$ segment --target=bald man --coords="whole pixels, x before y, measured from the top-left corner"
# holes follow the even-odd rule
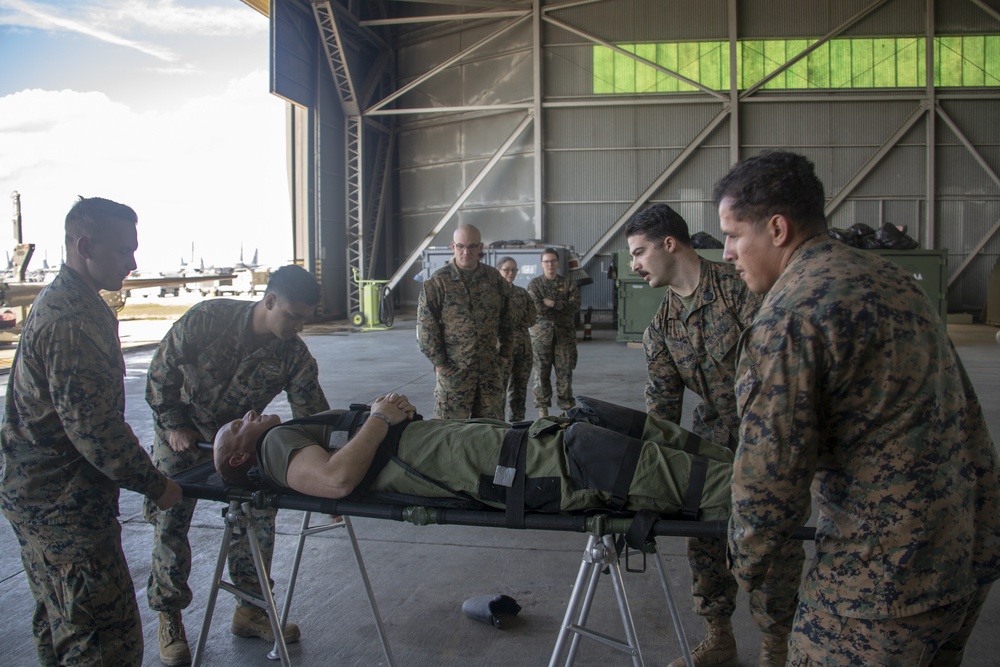
[[[433,419],[504,418],[504,398],[508,368],[513,342],[513,324],[509,315],[510,286],[496,269],[480,262],[483,246],[479,230],[471,225],[461,225],[455,230],[450,248],[454,251],[453,259],[424,282],[418,301],[417,336],[420,350],[433,364],[436,374]]]

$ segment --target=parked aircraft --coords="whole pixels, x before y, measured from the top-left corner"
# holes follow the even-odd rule
[[[27,269],[35,248],[34,244],[23,243],[20,196],[16,191],[12,195],[14,206],[14,230],[16,243],[12,255],[8,255],[8,267],[0,279],[0,341],[9,341],[20,334],[20,326],[27,314],[27,309],[59,270],[48,267],[47,260],[43,260],[44,268],[34,276],[45,276],[47,280],[34,279]],[[144,277],[128,277],[123,282],[122,290],[114,292],[101,291],[102,296],[107,304],[117,311],[124,307],[129,291],[142,288],[175,286],[207,281],[232,280],[233,274],[212,273],[211,275],[188,275]]]

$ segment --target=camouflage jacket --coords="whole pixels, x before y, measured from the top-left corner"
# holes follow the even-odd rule
[[[194,428],[205,441],[211,441],[221,425],[241,417],[251,409],[261,412],[280,391],[285,391],[294,416],[306,416],[328,409],[328,404],[318,380],[317,363],[299,336],[286,340],[274,337],[263,342],[252,330],[253,310],[257,302],[216,299],[196,304],[175,322],[154,353],[147,376],[146,399],[153,411],[156,425],[163,430]]]
[[[528,329],[535,324],[537,313],[533,300],[525,289],[516,285],[511,286],[510,316],[513,323],[513,331],[514,349],[527,349],[530,354],[531,344]]]
[[[752,321],[760,304],[760,298],[751,292],[732,266],[702,259],[699,284],[694,292],[690,312],[685,314],[685,303],[668,287],[662,303],[645,332],[643,342],[647,360],[648,375],[645,393],[648,414],[679,424],[685,386],[703,400],[694,411],[693,431],[702,437],[719,444],[735,447],[739,432],[739,422],[734,391],[737,349],[740,334]]]
[[[102,298],[65,264],[53,282],[38,295],[26,320],[9,377],[0,440],[3,457],[0,499],[6,517],[14,523],[106,525],[118,515],[119,487],[124,487],[156,500],[166,489],[166,477],[157,471],[125,420],[124,363],[119,341],[117,320]]]
[[[420,350],[435,367],[454,365],[459,372],[477,370],[483,363],[496,369],[500,358],[509,360],[511,356],[514,324],[510,312],[510,285],[495,268],[481,263],[477,268],[465,275],[452,262],[435,272],[423,285],[418,301],[417,318],[417,337]]]
[[[566,276],[558,275],[551,280],[542,275],[531,280],[527,289],[535,305],[538,315],[534,328],[536,333],[546,330],[555,329],[562,331],[575,331],[575,320],[581,304],[581,298],[577,284]],[[543,303],[544,298],[553,300],[555,305],[550,307]]]
[[[742,421],[733,479],[733,511],[729,544],[734,574],[751,591],[763,581],[776,545],[811,516],[810,489],[819,512],[815,558],[802,584],[801,601],[838,616],[873,618],[906,617],[962,599],[1000,576],[1000,493],[994,448],[981,406],[935,307],[909,273],[866,251],[854,249],[823,235],[806,241],[793,254],[741,342],[736,393]]]

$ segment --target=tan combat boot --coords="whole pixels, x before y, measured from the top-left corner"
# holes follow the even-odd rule
[[[730,618],[722,617],[705,617],[706,625],[706,636],[691,652],[694,667],[711,667],[727,665],[734,662],[738,657],[736,644]],[[687,667],[683,656],[670,663],[669,667]]]
[[[231,627],[232,634],[246,638],[260,638],[273,643],[275,639],[268,615],[264,610],[256,607],[250,607],[236,606]],[[286,644],[290,644],[300,641],[300,631],[295,623],[286,622],[283,628],[283,633]]]
[[[159,628],[158,633],[159,655],[162,664],[168,667],[191,664],[191,655],[187,641],[180,611],[174,612],[159,612]]]
[[[758,667],[783,667],[786,663],[788,651],[788,633],[781,633],[779,634],[764,634],[759,652],[757,664]]]

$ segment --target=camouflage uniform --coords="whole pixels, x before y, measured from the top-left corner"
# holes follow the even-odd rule
[[[510,421],[517,422],[524,419],[527,387],[533,363],[531,339],[529,333],[529,328],[534,325],[537,315],[534,303],[525,289],[515,285],[511,285],[511,296],[510,317],[514,323],[513,344],[510,367],[510,373],[507,385],[507,401],[509,408]]]
[[[217,429],[252,409],[261,412],[280,391],[286,391],[294,416],[309,415],[329,407],[318,381],[316,361],[298,336],[286,341],[274,336],[264,342],[252,331],[252,315],[257,302],[217,299],[196,304],[175,323],[156,349],[148,372],[146,398],[154,413],[154,464],[166,474],[173,475],[211,458],[211,451],[175,452],[169,447],[167,431],[190,428],[198,432],[202,441],[213,442]],[[161,511],[147,501],[144,514],[154,527],[152,564],[146,593],[151,610],[176,612],[190,605],[192,594],[187,582],[192,565],[188,533],[196,501],[188,498],[166,511]],[[243,535],[233,535],[228,558],[230,578],[240,587],[259,592],[259,584],[248,543]],[[254,518],[264,562],[270,565],[274,541],[274,511],[254,511]]]
[[[121,546],[118,503],[120,486],[154,499],[163,495],[168,480],[156,470],[124,419],[124,362],[120,348],[117,319],[98,294],[65,264],[55,279],[37,298],[26,321],[9,377],[0,440],[3,456],[0,502],[21,546],[22,561],[35,602],[32,627],[39,659],[42,664],[78,664],[139,665],[143,659],[143,638],[135,593]]]
[[[819,510],[815,559],[805,576],[790,644],[790,662],[801,661],[810,650],[825,664],[895,664],[879,645],[884,628],[893,627],[912,634],[897,639],[910,646],[924,644],[932,656],[938,641],[921,627],[920,616],[971,599],[1000,575],[1000,493],[994,447],[978,400],[935,308],[910,274],[876,256],[822,236],[805,241],[792,255],[741,343],[736,390],[742,421],[733,479],[733,514],[729,544],[734,572],[744,589],[759,587],[787,535],[810,517],[812,488]],[[820,635],[814,625],[818,615],[839,627],[851,622],[856,641],[837,635],[817,648],[809,644]]]
[[[418,300],[417,321],[417,337],[420,350],[437,369],[434,413],[434,419],[460,419],[480,417],[502,420],[507,369],[503,365],[511,356],[514,324],[510,315],[510,285],[495,268],[481,263],[474,270],[462,271],[452,262],[438,270],[424,283]]]
[[[533,364],[535,375],[533,390],[536,408],[549,407],[552,399],[551,368],[555,368],[557,403],[564,411],[575,405],[572,387],[572,372],[577,362],[577,345],[575,327],[575,318],[580,308],[581,298],[576,283],[567,277],[558,275],[551,281],[543,275],[535,278],[529,283],[528,290],[538,312],[536,323],[530,330],[533,352]],[[556,303],[552,308],[543,303],[543,299],[551,299]]]
[[[736,449],[739,426],[734,386],[735,382],[737,347],[740,334],[753,320],[761,300],[751,292],[732,266],[702,259],[699,284],[688,303],[684,303],[670,288],[644,336],[648,370],[646,397],[647,412],[662,420],[680,422],[685,386],[703,400],[694,410],[693,431],[705,439]],[[696,613],[702,616],[728,618],[733,615],[738,586],[725,561],[726,541],[691,537],[687,542],[687,552],[692,574],[692,590]],[[762,632],[785,636],[790,631],[797,601],[797,592],[804,556],[801,542],[787,542],[787,549],[766,585],[750,594],[750,607],[753,620]]]
[[[635,467],[622,499],[626,511],[646,510],[662,515],[675,515],[685,502],[694,453],[706,458],[706,476],[700,499],[700,517],[707,521],[722,521],[728,517],[732,451],[696,437],[679,426],[646,417],[636,439],[589,424],[572,424],[568,418],[541,418],[530,425],[525,442],[525,506],[530,510],[549,513],[615,507],[608,482],[629,465],[622,462],[626,442],[639,448],[630,464]],[[497,509],[505,507],[506,489],[493,484],[504,438],[511,426],[492,420],[426,420],[402,424],[396,453],[375,478],[369,490],[425,498],[472,498]],[[293,451],[308,446],[342,442],[328,425],[286,424],[270,430],[258,445],[258,465],[268,479],[287,487],[287,465]]]

